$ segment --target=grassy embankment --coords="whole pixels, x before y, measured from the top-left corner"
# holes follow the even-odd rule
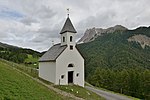
[[[22,74],[14,69],[14,68],[9,65],[8,64],[1,61],[0,62],[0,100],[60,100],[65,98],[52,91],[47,89],[47,88],[40,84],[28,77],[23,74]]]
[[[34,69],[33,71],[28,67],[26,68],[25,66],[21,65],[11,62],[3,60],[0,60],[0,83],[3,83],[1,84],[0,85],[0,99],[20,99],[36,99],[40,100],[42,99],[46,100],[50,98],[53,100],[58,99],[71,99],[73,98],[69,98],[60,96],[57,97],[55,92],[51,91],[49,94],[49,90],[45,87],[41,85],[35,81],[28,77],[20,73],[13,68],[16,68],[32,76],[33,77],[37,78],[37,73],[34,72]],[[84,88],[77,86],[74,85],[74,86],[56,86],[51,83],[51,84],[49,82],[42,80],[44,83],[49,84],[55,87],[74,95],[78,97],[83,98],[87,100],[104,100],[103,98],[94,93],[89,91]],[[65,88],[67,87],[67,89]],[[77,92],[78,90],[78,94]],[[7,91],[4,91],[5,90]]]
[[[63,85],[59,86],[55,86],[55,87],[67,92],[73,94],[78,97],[82,98],[86,100],[105,100],[105,99],[94,93],[82,87],[75,85],[67,85],[61,86]]]

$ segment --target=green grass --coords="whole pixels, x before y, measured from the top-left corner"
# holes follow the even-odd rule
[[[60,100],[65,98],[61,96],[50,90],[49,90],[44,86],[40,84],[28,77],[23,74],[22,74],[14,69],[9,65],[6,63],[0,61],[0,100]]]
[[[9,61],[2,59],[0,59],[0,62],[6,63],[8,65],[12,67],[16,68],[29,75],[33,77],[38,78],[38,72],[39,71],[35,70],[35,68],[25,66],[24,64],[19,64]]]
[[[58,86],[59,85],[55,86],[53,86],[62,90],[70,93],[73,94],[78,97],[83,98],[86,100],[105,100],[105,99],[94,93],[82,87],[75,85],[64,85]]]
[[[36,68],[38,68],[38,59],[40,58],[36,57],[31,56],[33,55],[28,54],[28,58],[26,59],[25,59],[24,63],[28,63],[31,62],[33,64],[26,64],[26,66]],[[35,64],[37,65],[34,65]]]
[[[36,56],[35,59],[32,55],[28,54],[28,58],[24,61],[27,62],[38,62],[38,58]]]

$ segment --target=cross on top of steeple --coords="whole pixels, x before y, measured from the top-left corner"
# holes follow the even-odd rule
[[[67,15],[69,18],[69,12],[70,14],[69,9],[69,8],[67,8]]]

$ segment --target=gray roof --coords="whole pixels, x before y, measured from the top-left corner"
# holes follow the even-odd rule
[[[60,33],[61,34],[65,33],[63,32],[68,32],[77,33],[69,17],[68,17]]]
[[[51,61],[55,61],[60,54],[66,49],[67,45],[61,46],[61,44],[57,44],[53,46],[39,59],[39,62],[44,62]]]

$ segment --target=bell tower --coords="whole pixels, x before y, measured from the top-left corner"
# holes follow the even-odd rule
[[[75,34],[77,33],[69,17],[69,13],[68,16],[64,25],[60,33],[61,35],[61,46],[65,45],[69,46],[72,45],[70,46],[75,46],[76,42],[75,41]]]

